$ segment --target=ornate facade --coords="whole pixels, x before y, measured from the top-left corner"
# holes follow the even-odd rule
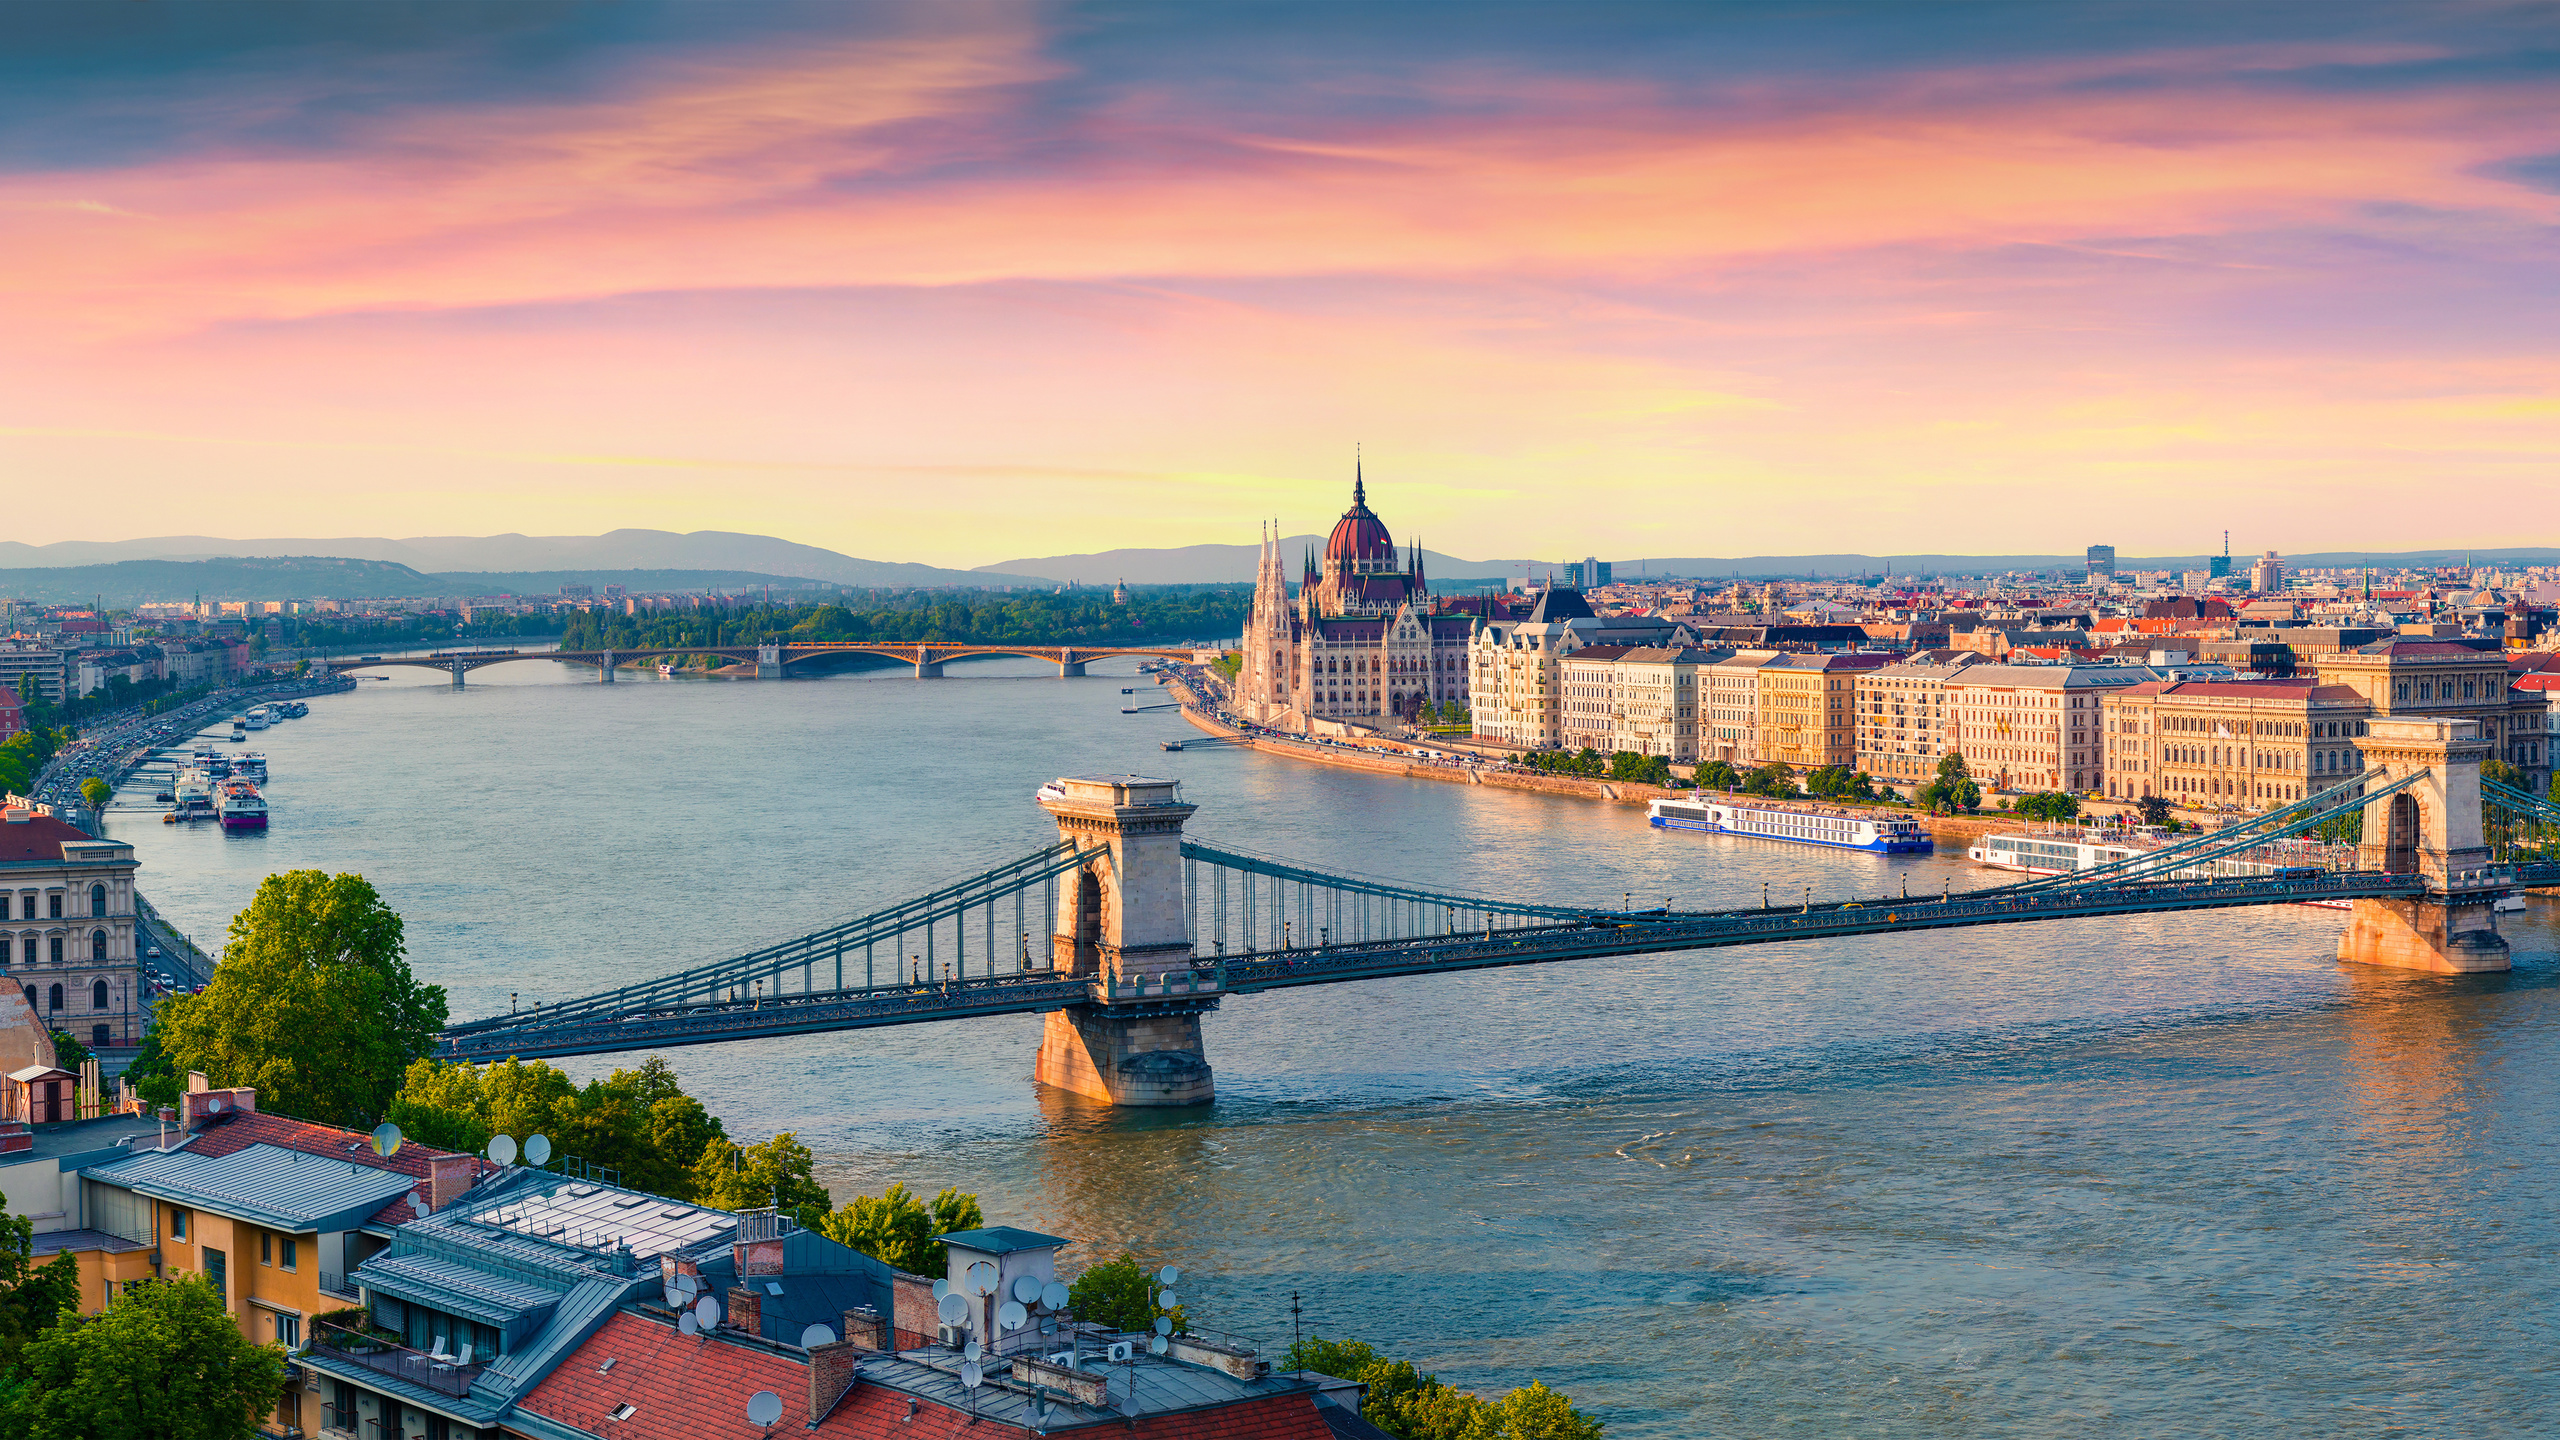
[[[1317,721],[1358,722],[1413,718],[1425,703],[1469,703],[1467,644],[1475,622],[1469,615],[1443,612],[1428,592],[1419,546],[1402,559],[1384,523],[1366,506],[1364,479],[1356,472],[1353,502],[1332,531],[1321,559],[1309,554],[1293,598],[1274,530],[1266,527],[1254,601],[1244,632],[1238,691],[1240,713],[1255,724],[1302,731]]]

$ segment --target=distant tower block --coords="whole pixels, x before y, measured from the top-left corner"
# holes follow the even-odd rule
[[[1180,853],[1182,825],[1197,808],[1180,801],[1175,782],[1131,776],[1061,778],[1062,796],[1040,801],[1087,862],[1062,876],[1052,959],[1059,972],[1092,981],[1095,999],[1047,1014],[1036,1080],[1118,1106],[1166,1106],[1205,1103],[1213,1098],[1212,1074],[1203,1051],[1200,1016],[1218,1005],[1218,993],[1193,989]]]
[[[2359,743],[2368,764],[2387,771],[2376,787],[2418,772],[2423,776],[2407,790],[2365,807],[2358,868],[2424,875],[2429,892],[2413,899],[2358,899],[2339,945],[2339,960],[2442,973],[2496,972],[2511,969],[2508,943],[2495,930],[2493,901],[2505,891],[2483,884],[2491,857],[2481,829],[2480,766],[2496,749],[2469,720],[2375,718]]]

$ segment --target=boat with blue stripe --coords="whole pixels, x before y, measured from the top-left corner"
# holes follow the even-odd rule
[[[1664,797],[1651,802],[1650,823],[1657,828],[1687,830],[1885,854],[1931,853],[1935,842],[1925,825],[1910,816],[1874,815],[1834,807],[1785,805],[1772,802],[1747,802],[1731,796],[1715,797],[1703,791],[1690,798]]]

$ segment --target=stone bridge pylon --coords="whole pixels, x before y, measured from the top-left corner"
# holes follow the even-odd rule
[[[1175,781],[1123,775],[1063,778],[1042,790],[1040,803],[1057,821],[1061,839],[1076,845],[1086,863],[1060,875],[1052,960],[1058,972],[1088,980],[1092,1000],[1048,1013],[1035,1074],[1037,1081],[1122,1107],[1206,1104],[1215,1094],[1202,1040],[1201,1015],[1216,1008],[1221,994],[1192,970],[1181,852],[1183,824],[1197,808],[1181,801]]]
[[[2480,768],[2496,749],[2472,721],[2388,718],[2374,720],[2360,744],[2367,765],[2387,772],[2368,788],[2379,788],[2416,773],[2414,785],[2365,807],[2358,868],[2424,876],[2428,890],[2415,898],[2358,899],[2338,949],[2339,960],[2448,974],[2497,972],[2510,969],[2509,945],[2495,930],[2493,902],[2510,888],[2494,879],[2483,828]]]

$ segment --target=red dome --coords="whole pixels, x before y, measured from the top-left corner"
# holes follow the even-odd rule
[[[1324,553],[1328,568],[1346,568],[1353,561],[1393,561],[1397,558],[1394,544],[1386,526],[1365,506],[1365,485],[1356,479],[1353,506],[1343,514],[1330,536]]]

